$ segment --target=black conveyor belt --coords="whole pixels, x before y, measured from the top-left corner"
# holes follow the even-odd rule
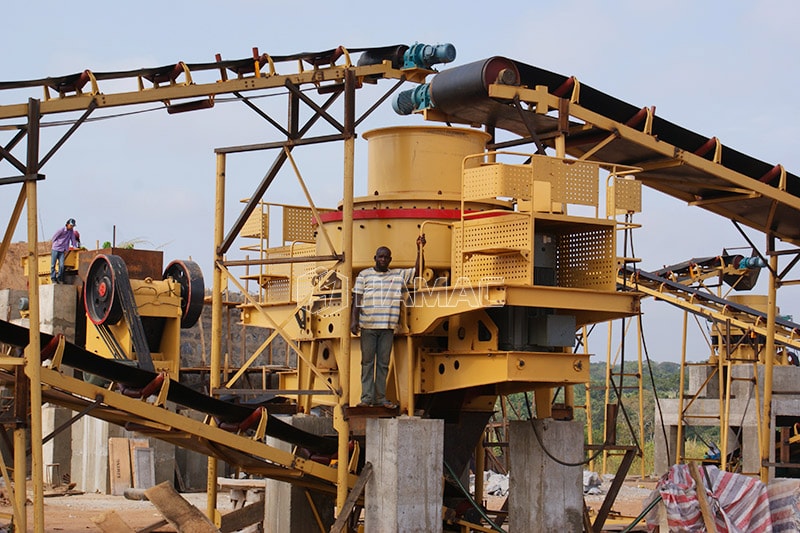
[[[99,356],[67,342],[63,353],[62,364],[105,378],[132,388],[143,388],[157,377],[156,373],[133,367]],[[254,412],[256,408],[224,401],[201,393],[173,380],[169,383],[168,400],[180,405],[211,415],[221,422],[240,423]],[[335,453],[337,447],[337,439],[314,435],[301,430],[269,414],[266,432],[269,436],[325,454]],[[29,344],[29,329],[0,320],[0,342],[23,348]],[[45,346],[53,340],[53,336],[45,333],[41,333],[41,347]]]
[[[644,168],[634,177],[647,186],[725,218],[736,221],[762,232],[768,227],[770,234],[800,247],[800,177],[784,169],[785,181],[781,179],[781,167],[757,159],[717,142],[715,138],[696,133],[666,120],[655,114],[647,121],[644,107],[634,106],[575,79],[514,60],[497,56],[444,70],[434,76],[430,83],[431,103],[449,123],[482,124],[492,129],[509,131],[525,139],[549,138],[567,128],[565,148],[568,156],[602,162]],[[532,89],[543,85],[551,95],[564,99],[566,117],[555,113],[541,114],[527,108],[520,110],[510,100],[489,98],[489,88],[493,83],[506,84],[510,75],[494,81],[492,76],[505,71],[518,73],[518,84]],[[574,87],[579,87],[574,103],[571,99]],[[624,128],[634,130],[638,135],[626,130],[624,135],[618,135]]]
[[[580,90],[580,103],[583,107],[619,122],[625,123],[638,113],[640,108],[581,83]],[[664,119],[656,115],[653,121],[652,136],[689,152],[695,152],[708,141],[708,137],[698,134]],[[722,150],[722,159],[724,166],[755,179],[759,179],[770,171],[774,166],[723,145]],[[521,77],[521,83],[527,86],[546,85],[551,93],[564,84],[569,78],[543,69],[515,61]],[[797,175],[789,173],[787,177],[787,192],[800,197],[800,179]]]

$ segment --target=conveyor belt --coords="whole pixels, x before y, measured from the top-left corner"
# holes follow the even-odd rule
[[[200,63],[179,62],[175,64],[121,71],[103,72],[91,72],[91,77],[98,81],[112,80],[139,77],[158,83],[164,83],[182,73],[184,67],[191,72],[227,70],[237,75],[253,73],[257,62],[261,68],[266,67],[270,60],[274,63],[302,61],[312,66],[324,66],[332,64],[346,52],[351,54],[362,53],[363,57],[358,64],[368,64],[379,63],[385,59],[391,60],[395,68],[401,68],[403,64],[403,54],[409,47],[405,45],[389,45],[391,46],[360,48],[347,48],[341,47],[315,52],[306,52],[284,55],[275,55],[261,54],[256,57]],[[81,87],[89,81],[89,70],[60,76],[18,81],[0,81],[0,90],[25,88],[45,86],[57,91],[74,91],[76,87]]]
[[[624,124],[629,121],[639,113],[640,108],[604,93],[581,82],[579,103],[583,107]],[[652,135],[662,141],[689,152],[696,152],[708,142],[709,138],[675,124],[656,115],[653,120]],[[769,174],[775,165],[767,163],[723,145],[722,150],[722,163],[725,167],[758,180]],[[522,83],[527,86],[546,85],[551,93],[566,84],[571,78],[519,62],[515,62],[520,72]],[[800,196],[800,177],[790,173],[787,177],[787,191],[796,196]],[[613,157],[614,151],[598,154],[599,160],[617,162],[604,156]],[[712,149],[705,158],[711,160],[713,153]],[[618,153],[617,157],[623,157],[625,153]],[[775,185],[777,176],[772,180]]]
[[[623,289],[634,289],[637,282],[643,280],[648,283],[667,287],[670,291],[690,295],[694,301],[706,302],[731,311],[749,316],[764,324],[767,320],[767,314],[750,307],[719,297],[708,292],[679,283],[646,271],[638,270],[631,267],[626,267],[625,272],[627,281],[634,284],[619,287]],[[784,318],[776,316],[776,325],[786,329],[795,336],[800,334],[800,325]]]
[[[691,131],[655,115],[650,132],[644,132],[646,114],[644,109],[615,98],[580,82],[576,100],[564,107],[569,113],[570,126],[565,148],[569,155],[580,158],[596,147],[602,139],[615,138],[588,156],[590,160],[643,167],[644,171],[635,176],[647,186],[763,232],[769,232],[787,242],[800,246],[800,178],[794,173],[786,172],[785,190],[780,189],[780,167],[760,160],[721,144],[719,163],[714,163],[715,139]],[[434,76],[430,83],[431,100],[438,111],[454,123],[483,124],[512,132],[522,137],[531,138],[529,127],[533,126],[536,136],[543,138],[560,130],[559,117],[553,114],[544,115],[526,110],[522,113],[511,102],[489,98],[488,91],[502,65],[518,72],[519,84],[532,88],[544,85],[551,95],[570,101],[576,79],[520,62],[498,57],[488,59],[444,70]]]
[[[128,388],[141,389],[148,385],[157,377],[156,373],[118,363],[114,360],[101,357],[70,343],[66,343],[61,364],[111,380]],[[212,416],[222,423],[236,424],[242,422],[254,413],[256,407],[227,402],[201,393],[173,380],[169,385],[167,400]],[[334,453],[337,448],[337,439],[314,435],[297,429],[270,414],[266,430],[267,435],[324,454]],[[23,348],[29,343],[29,332],[26,328],[0,320],[0,342]],[[53,336],[45,333],[41,333],[41,346],[45,346],[53,340]]]

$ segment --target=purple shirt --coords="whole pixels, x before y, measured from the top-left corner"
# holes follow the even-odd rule
[[[65,226],[56,231],[52,238],[52,250],[66,252],[71,246],[77,248],[78,246],[76,237],[73,229],[69,229]]]

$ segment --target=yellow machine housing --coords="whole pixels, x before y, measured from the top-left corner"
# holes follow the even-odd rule
[[[155,371],[168,373],[170,378],[178,380],[180,365],[180,334],[182,313],[181,308],[181,284],[173,279],[155,280],[149,278],[144,280],[129,280],[134,295],[136,306],[146,334]],[[136,360],[130,326],[124,316],[118,323],[106,325],[126,359]],[[107,358],[115,357],[114,353],[97,326],[90,320],[86,321],[86,350]]]
[[[52,282],[50,275],[51,265],[51,256],[49,252],[37,255],[37,273],[40,285],[51,284]],[[80,261],[80,250],[70,250],[65,253],[64,264],[66,280],[74,279],[77,275]],[[27,276],[29,272],[29,263],[27,255],[21,258],[24,275]]]
[[[338,264],[316,262],[269,265],[263,278],[266,290],[259,305],[244,304],[244,324],[279,328],[299,350],[297,371],[281,374],[280,389],[320,390],[339,386],[338,368],[341,349],[343,298],[350,298],[351,281],[360,270],[374,265],[375,248],[387,245],[392,251],[392,269],[413,267],[418,234],[426,234],[425,265],[396,333],[387,395],[405,409],[413,406],[414,396],[472,389],[480,410],[493,409],[495,395],[589,381],[589,354],[572,353],[576,332],[584,325],[637,314],[639,295],[615,291],[619,261],[616,254],[617,215],[641,210],[640,184],[627,177],[635,168],[527,154],[484,151],[489,135],[478,130],[427,126],[382,128],[364,133],[369,145],[368,195],[353,199],[353,272],[342,272]],[[314,242],[293,242],[263,251],[264,258],[311,257],[342,249],[342,211],[321,213],[321,224],[313,229]],[[350,373],[351,405],[360,396],[360,343],[351,342]],[[293,396],[307,411],[313,404],[335,404],[334,395]],[[600,182],[606,182],[606,214],[600,215]]]
[[[180,367],[180,329],[192,327],[201,315],[204,298],[202,274],[197,264],[190,261],[173,261],[165,268],[161,281],[148,276],[141,280],[131,279],[124,258],[114,254],[97,254],[86,269],[83,297],[87,317],[86,350],[105,357],[135,361],[143,369],[158,372],[164,372],[177,381]],[[133,265],[132,271],[136,272],[141,265]],[[156,271],[161,272],[160,263]]]

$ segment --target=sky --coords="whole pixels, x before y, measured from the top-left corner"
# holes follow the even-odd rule
[[[782,163],[790,172],[800,173],[797,121],[800,103],[792,94],[799,81],[800,5],[795,0],[737,1],[508,1],[495,11],[485,2],[428,2],[424,4],[385,4],[356,0],[343,4],[315,1],[286,2],[226,1],[115,2],[81,8],[62,2],[29,0],[8,2],[0,26],[5,43],[0,82],[71,74],[87,69],[98,72],[211,61],[218,52],[225,59],[249,58],[254,47],[273,56],[343,47],[353,48],[416,43],[453,43],[457,50],[456,65],[500,55],[569,76],[637,107],[654,106],[661,117],[770,164]],[[46,177],[38,186],[39,238],[46,241],[70,216],[75,218],[85,246],[113,241],[163,251],[165,260],[190,259],[201,265],[210,286],[212,272],[215,164],[214,148],[277,140],[276,132],[241,104],[220,98],[213,109],[171,116],[160,105],[102,110],[91,116],[107,118],[82,125],[42,170]],[[641,268],[649,270],[747,245],[730,222],[645,188],[635,244]],[[341,199],[342,145],[331,145],[293,152],[317,206],[334,207]],[[644,324],[650,358],[659,361],[679,361],[680,313],[655,302],[644,302]],[[271,163],[274,152],[229,157],[227,203],[228,227]],[[388,101],[360,127],[360,133],[379,127],[423,124],[420,116],[398,117]],[[304,203],[290,166],[275,181],[276,202]],[[366,141],[359,138],[356,145],[356,196],[366,193]],[[0,106],[43,97],[39,89],[0,92]],[[780,313],[800,316],[795,290],[786,287],[779,292]],[[0,186],[0,214],[10,213],[20,189],[17,185]],[[43,128],[42,154],[64,133],[66,125]],[[285,97],[260,100],[259,105],[283,118]],[[702,338],[693,334],[690,360],[708,357]],[[136,89],[129,81],[103,84],[100,91],[112,93]],[[0,141],[5,147],[14,132],[2,128],[19,121],[0,123]],[[0,178],[16,174],[6,162],[0,162]],[[13,241],[26,239],[24,217]],[[764,236],[750,231],[751,239],[763,249]],[[48,116],[44,123],[59,122],[70,117]],[[386,80],[379,90],[387,91],[392,82]],[[597,339],[597,352],[606,345]]]

